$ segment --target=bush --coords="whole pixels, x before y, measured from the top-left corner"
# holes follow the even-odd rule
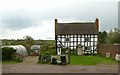
[[[47,45],[43,45],[45,46],[42,46],[40,52],[39,59],[38,63],[44,63],[45,64],[50,63],[51,57],[51,55],[55,55],[56,53],[56,52],[55,48],[51,47]]]
[[[56,54],[56,50],[46,45],[45,45],[41,47],[40,54],[49,55],[55,55]]]
[[[41,63],[46,64],[50,63],[51,57],[52,56],[46,55],[41,55],[40,54],[38,63]]]
[[[23,60],[23,58],[16,58],[15,61],[20,62],[24,61]]]
[[[15,57],[16,53],[16,50],[12,48],[8,47],[3,47],[2,50],[2,60],[4,61],[11,60],[15,59],[16,55]]]

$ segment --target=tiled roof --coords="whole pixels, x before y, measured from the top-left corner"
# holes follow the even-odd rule
[[[98,28],[97,30],[96,23],[94,22],[88,22],[84,23],[57,23],[55,27],[55,31],[56,35],[61,35],[68,34],[66,35],[73,34],[98,34]]]

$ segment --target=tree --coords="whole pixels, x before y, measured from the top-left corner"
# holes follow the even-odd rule
[[[31,36],[27,35],[23,37],[25,40],[33,40],[33,38]]]
[[[32,37],[28,35],[27,35],[23,37],[25,41],[24,44],[24,45],[26,48],[29,54],[31,53],[31,45],[35,44],[34,43],[34,41]]]
[[[99,43],[106,43],[107,37],[107,32],[105,31],[101,32],[99,32]]]
[[[116,28],[113,29],[115,30],[111,30],[108,34],[108,43],[112,43],[112,44],[116,43],[120,43],[120,29]]]

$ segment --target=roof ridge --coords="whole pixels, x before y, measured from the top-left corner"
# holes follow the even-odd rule
[[[96,22],[70,22],[72,23],[68,22],[70,23],[58,23],[61,24],[92,24]]]

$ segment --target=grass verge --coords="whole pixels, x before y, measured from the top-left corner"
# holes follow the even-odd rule
[[[114,64],[118,64],[118,61],[114,60],[110,58],[103,57],[96,55],[85,55],[79,56],[75,55],[71,55],[70,58],[70,64],[73,65],[91,65],[104,64],[110,65]]]

